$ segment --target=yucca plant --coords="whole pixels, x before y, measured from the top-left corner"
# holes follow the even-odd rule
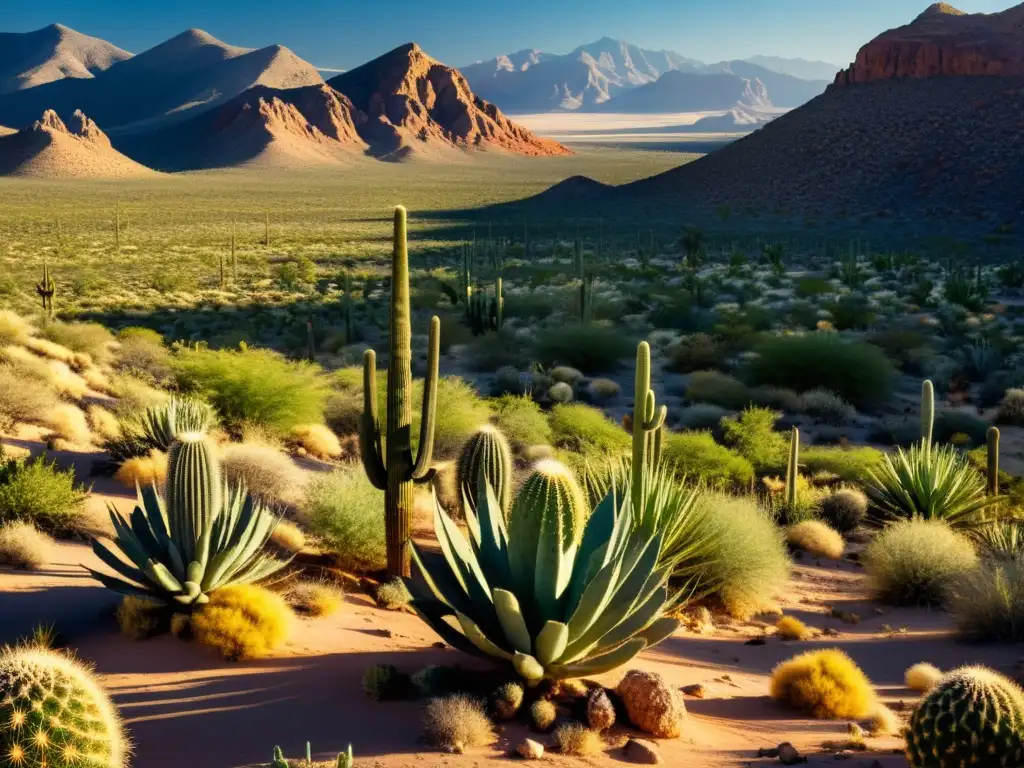
[[[994,557],[1010,559],[1024,551],[1024,521],[1018,520],[997,520],[979,527],[972,532],[973,536],[986,553]]]
[[[250,496],[244,487],[227,485],[210,442],[199,433],[183,433],[171,447],[168,459],[167,494],[164,499],[153,486],[138,491],[138,504],[128,519],[110,505],[109,512],[115,535],[112,542],[120,557],[98,539],[91,544],[96,555],[115,573],[111,575],[87,568],[95,579],[120,594],[145,596],[161,602],[190,605],[207,603],[209,593],[226,585],[257,582],[275,573],[287,564],[262,551],[278,521]]]
[[[612,490],[591,514],[578,543],[568,537],[560,523],[564,516],[550,505],[518,506],[517,535],[509,539],[502,509],[493,491],[483,478],[476,511],[466,504],[465,513],[469,531],[468,541],[440,505],[435,505],[435,526],[442,553],[433,553],[411,543],[413,570],[407,583],[414,598],[411,605],[445,642],[470,654],[508,664],[531,686],[543,681],[594,675],[614,669],[675,632],[679,621],[661,616],[669,597],[667,583],[674,564],[659,564],[663,538],[636,526],[627,488]]]

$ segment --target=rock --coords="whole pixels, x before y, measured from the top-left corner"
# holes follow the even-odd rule
[[[597,688],[590,692],[587,702],[586,712],[587,720],[591,728],[599,732],[606,730],[615,724],[615,710],[612,702],[603,688]]]
[[[776,747],[771,747],[769,748],[759,748],[757,757],[761,758],[762,757],[775,758],[779,756],[779,749]]]
[[[684,694],[700,699],[706,698],[706,690],[702,684],[693,684],[691,685],[685,686],[681,689]]]
[[[643,764],[661,764],[663,761],[654,743],[648,740],[636,739],[631,738],[626,744],[624,748],[625,755],[631,762]]]
[[[783,742],[778,747],[778,758],[780,763],[784,765],[792,765],[806,762],[806,758],[802,757],[798,750],[790,742]]]
[[[668,685],[660,675],[633,669],[627,672],[616,691],[622,698],[629,720],[640,730],[661,738],[676,738],[682,735],[686,717],[686,709],[680,693]]]
[[[530,760],[537,760],[542,758],[545,750],[543,745],[537,741],[532,739],[526,738],[521,741],[516,748],[516,754],[525,759]]]
[[[765,635],[759,635],[761,636],[756,636],[744,642],[745,645],[766,645],[766,639]]]

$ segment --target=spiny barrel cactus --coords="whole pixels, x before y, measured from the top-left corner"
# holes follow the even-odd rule
[[[512,481],[512,460],[511,451],[507,441],[500,431],[491,425],[485,425],[466,441],[460,453],[457,469],[457,479],[459,487],[467,502],[475,508],[477,502],[478,478],[484,476],[494,490],[502,509],[507,512],[511,503]]]
[[[665,406],[656,409],[655,395],[651,387],[651,357],[649,344],[643,340],[637,347],[632,425],[633,434],[632,447],[632,466],[641,469],[631,474],[631,489],[633,508],[641,509],[644,493],[643,481],[648,476],[644,470],[651,464],[656,465],[660,463],[661,441],[667,410]]]
[[[427,369],[424,387],[419,445],[414,460],[412,448],[411,310],[410,305],[406,210],[400,206],[395,208],[386,407],[386,425],[382,428],[377,410],[376,355],[372,349],[364,353],[364,406],[360,421],[359,443],[362,462],[368,478],[375,487],[385,492],[385,528],[388,572],[395,576],[408,576],[410,563],[406,542],[410,539],[413,504],[413,483],[428,483],[435,473],[431,467],[434,439],[440,343],[440,319],[434,315],[430,328]]]
[[[550,498],[519,494],[514,503],[509,531],[493,490],[483,480],[477,510],[466,509],[469,541],[440,505],[435,504],[435,525],[442,552],[427,551],[412,542],[413,576],[407,581],[414,598],[410,605],[445,642],[468,653],[508,664],[531,686],[545,679],[555,680],[601,674],[628,662],[639,652],[673,634],[679,621],[661,615],[668,598],[667,582],[675,563],[659,564],[663,537],[635,525],[629,494],[609,493],[590,517],[578,543],[568,540],[563,522],[567,513],[549,506]]]
[[[227,585],[260,581],[287,565],[262,551],[278,521],[250,496],[243,486],[229,487],[222,476],[219,462],[209,441],[199,433],[183,433],[172,446],[168,458],[167,496],[165,501],[154,487],[139,490],[137,507],[127,519],[111,505],[109,512],[115,535],[112,543],[122,557],[116,556],[101,540],[93,540],[93,551],[116,575],[112,575],[88,569],[95,579],[121,594],[146,596],[161,602],[172,601],[187,605],[207,603],[209,592]]]
[[[531,473],[522,484],[507,514],[508,527],[510,536],[521,537],[554,535],[560,538],[563,552],[577,542],[583,531],[589,509],[585,494],[570,469],[558,461],[547,459],[536,462]],[[537,539],[532,548],[538,549],[546,545]],[[523,545],[519,551],[524,553],[532,547]]]
[[[143,437],[149,445],[162,451],[167,451],[180,433],[205,433],[215,425],[217,419],[213,410],[207,403],[193,398],[172,396],[168,401],[160,405],[148,408],[141,417],[140,426]]]
[[[125,765],[129,749],[117,712],[107,695],[95,681],[87,668],[63,654],[35,647],[10,648],[0,653],[0,766],[12,768],[121,768]]]
[[[1000,768],[1024,765],[1024,692],[1008,679],[987,668],[975,666],[958,669],[946,675],[920,703],[912,716],[906,733],[908,761],[913,768],[960,768],[964,766],[982,766]]]

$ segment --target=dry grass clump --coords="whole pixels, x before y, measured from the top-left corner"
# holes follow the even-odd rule
[[[336,586],[323,581],[305,581],[297,584],[290,589],[286,596],[287,602],[296,612],[313,617],[323,617],[331,615],[339,611],[344,606],[344,592]]]
[[[122,633],[134,640],[143,640],[154,636],[167,629],[168,619],[166,606],[153,600],[139,596],[129,595],[122,598],[115,613],[116,620]]]
[[[0,565],[20,569],[34,570],[40,568],[48,562],[53,541],[49,536],[39,531],[30,522],[16,521],[0,526]]]
[[[270,538],[270,542],[282,549],[292,553],[298,553],[303,549],[306,543],[306,538],[304,532],[294,523],[285,519],[279,520],[272,533]]]
[[[352,464],[328,474],[321,474],[312,480],[307,489],[307,502],[299,509],[299,521],[335,553],[340,568],[356,572],[381,571],[386,565],[386,554],[384,521],[381,513],[384,494],[372,485],[360,465]]]
[[[114,479],[129,489],[163,484],[167,475],[167,456],[161,451],[154,449],[147,456],[131,458],[124,461],[118,468],[114,475]]]
[[[805,551],[815,557],[823,557],[836,560],[841,559],[845,550],[845,545],[841,535],[824,523],[816,520],[806,520],[791,526],[787,530],[787,542],[792,548]]]
[[[388,610],[403,610],[413,598],[402,579],[397,577],[378,586],[376,593],[376,601],[379,606]]]
[[[64,363],[66,365],[70,365],[74,360],[74,352],[61,345],[45,339],[39,338],[30,338],[25,340],[23,346],[27,349],[39,356]]]
[[[25,319],[13,312],[8,310],[0,310],[0,345],[17,344],[23,344],[33,331],[31,324]]]
[[[307,476],[289,456],[274,447],[256,443],[241,443],[226,446],[222,456],[223,470],[230,483],[243,483],[253,496],[258,498],[266,504],[275,507],[300,505],[304,501]]]
[[[168,393],[155,387],[133,375],[124,373],[111,376],[111,394],[119,399],[115,410],[120,414],[137,413],[151,407],[159,406],[167,401],[169,397]]]
[[[0,522],[24,521],[32,523],[40,530],[55,535],[62,535],[78,532],[82,521],[82,510],[87,494],[86,490],[77,485],[73,469],[61,470],[55,464],[40,457],[33,459],[10,459],[0,462]]]
[[[536,731],[543,732],[547,732],[554,724],[557,718],[557,710],[553,702],[546,699],[539,699],[531,705],[529,714],[531,724]]]
[[[446,697],[431,699],[426,705],[423,722],[424,736],[427,743],[450,752],[459,754],[471,747],[485,746],[493,741],[494,735],[492,724],[485,713],[482,704],[476,700],[464,695],[454,695]]]
[[[11,431],[18,423],[42,423],[59,402],[51,390],[26,381],[12,365],[0,364],[0,431]]]
[[[553,738],[557,749],[561,754],[583,757],[595,755],[602,751],[604,745],[599,733],[577,722],[570,722],[560,726],[554,731]]]
[[[90,428],[93,433],[103,441],[116,439],[121,436],[122,432],[120,422],[116,416],[109,411],[98,405],[93,404],[88,406],[86,412]]]
[[[915,691],[922,693],[926,693],[935,687],[935,686],[943,676],[943,672],[932,664],[922,662],[913,665],[906,670],[904,679],[907,687]]]
[[[192,614],[191,627],[196,640],[215,649],[227,660],[241,660],[265,656],[286,639],[291,621],[291,612],[281,596],[255,585],[239,584],[218,589],[210,596],[210,600]]]
[[[89,389],[102,394],[113,395],[114,388],[109,378],[102,370],[93,367],[89,367],[80,371],[80,375],[85,382]]]
[[[70,399],[77,400],[83,399],[88,392],[89,387],[85,380],[65,363],[51,359],[47,364],[52,372],[51,385],[57,393]]]
[[[339,458],[342,454],[342,447],[336,434],[323,424],[303,424],[292,428],[291,437],[294,442],[307,453],[315,458],[323,460],[331,460]]]
[[[783,701],[805,715],[822,719],[861,719],[871,714],[876,705],[876,696],[870,681],[848,655],[837,649],[825,649],[805,652],[777,665],[772,672],[770,694],[773,699]]]
[[[902,724],[898,716],[888,707],[879,703],[869,718],[868,727],[868,731],[872,736],[895,735],[899,735],[902,729]]]
[[[799,641],[808,639],[812,633],[809,627],[803,622],[796,617],[788,616],[783,616],[777,621],[776,626],[777,634],[782,640],[793,641]]]
[[[92,436],[85,413],[77,407],[69,403],[61,403],[51,410],[45,419],[45,424],[56,436],[76,445],[87,445],[91,443]]]
[[[49,322],[40,331],[44,338],[59,345],[73,353],[85,355],[99,363],[108,362],[112,355],[111,348],[114,338],[110,331],[98,323],[84,322]]]
[[[1017,552],[1013,557],[990,557],[961,577],[950,581],[946,596],[956,624],[961,633],[972,639],[1011,642],[1024,641],[1024,553]]]

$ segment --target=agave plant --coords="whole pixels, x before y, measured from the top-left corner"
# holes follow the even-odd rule
[[[152,487],[138,491],[138,504],[128,519],[110,505],[109,512],[115,535],[112,542],[120,557],[98,539],[92,542],[93,551],[116,575],[111,575],[88,568],[93,577],[115,592],[188,605],[205,603],[213,590],[232,584],[255,582],[273,574],[288,564],[262,552],[278,520],[262,508],[242,486],[227,486],[210,443],[199,433],[182,433],[169,452],[166,500]]]
[[[987,522],[986,511],[1000,500],[998,496],[986,496],[986,486],[984,480],[955,447],[947,444],[931,444],[925,439],[907,449],[898,448],[895,453],[886,455],[878,468],[869,473],[868,493],[883,512],[894,518],[910,518],[941,519],[957,528],[974,528]]]
[[[181,433],[206,433],[216,422],[216,416],[211,406],[204,402],[193,398],[172,396],[163,404],[147,408],[140,418],[139,422],[140,436],[152,447],[166,452]]]
[[[517,534],[509,539],[501,506],[486,480],[482,478],[476,511],[465,504],[469,541],[439,504],[435,506],[435,529],[443,552],[431,553],[411,543],[413,569],[407,584],[413,596],[412,607],[449,645],[471,654],[509,664],[528,683],[600,674],[626,663],[640,651],[668,637],[678,627],[678,620],[662,617],[673,563],[660,563],[663,536],[635,526],[627,485],[620,494],[614,487],[591,514],[579,539],[569,536],[563,524],[565,513],[552,504],[514,502],[511,515]]]

